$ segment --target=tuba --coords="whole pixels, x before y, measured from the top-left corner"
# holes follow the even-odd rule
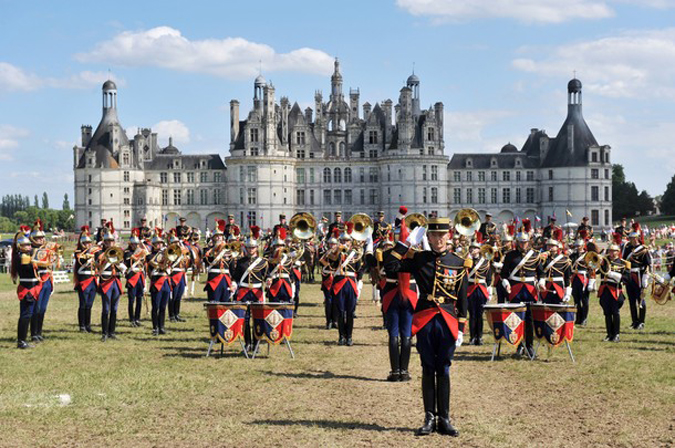
[[[237,240],[235,240],[225,244],[225,250],[229,251],[232,258],[238,258],[238,257],[241,252],[241,241]]]
[[[591,269],[595,271],[599,271],[602,275],[606,275],[609,272],[611,263],[608,259],[597,252],[593,251],[588,251],[584,256],[584,261],[587,266]],[[607,268],[602,270],[603,262],[606,262]]]
[[[108,263],[114,265],[122,263],[124,259],[124,253],[121,248],[117,247],[116,245],[105,250],[103,254],[103,259],[104,263]]]
[[[480,251],[480,256],[482,256],[485,260],[490,261],[494,259],[496,254],[494,247],[488,244],[485,244],[481,246]]]
[[[306,240],[313,237],[317,227],[316,219],[308,212],[299,212],[292,216],[289,225],[292,235],[299,240]]]
[[[476,210],[469,208],[461,209],[454,218],[454,228],[458,233],[467,237],[472,237],[480,227],[481,223],[480,218]]]
[[[658,276],[650,273],[653,278],[651,293],[652,298],[657,304],[661,305],[665,305],[671,299],[672,293],[672,285],[664,280]]]
[[[423,214],[419,213],[413,213],[406,216],[404,220],[406,226],[410,231],[417,227],[427,227],[427,219]]]
[[[373,231],[373,222],[371,218],[366,214],[362,213],[357,213],[350,218],[349,222],[352,222],[354,226],[351,234],[351,238],[356,241],[365,241],[372,235]]]

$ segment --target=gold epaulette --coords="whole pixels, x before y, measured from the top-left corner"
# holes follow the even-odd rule
[[[631,263],[628,261],[624,261],[625,265],[626,270],[627,269],[631,269]]]
[[[20,262],[22,265],[26,265],[31,263],[32,259],[31,255],[24,253],[22,253],[20,258]]]
[[[464,267],[468,269],[471,269],[473,266],[473,259],[468,257],[464,259]]]
[[[382,249],[378,248],[375,253],[376,260],[378,263],[382,263],[383,261],[383,253]]]

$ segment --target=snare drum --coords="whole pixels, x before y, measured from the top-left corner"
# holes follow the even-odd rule
[[[246,304],[235,302],[222,302],[218,303],[210,302],[203,304],[209,320],[209,325],[212,342],[218,342],[229,345],[239,339],[243,339],[244,320],[247,308]]]
[[[575,316],[577,311],[575,305],[531,303],[530,305],[532,313],[535,334],[538,339],[545,338],[549,344],[555,347],[561,344],[565,341],[571,342],[573,340]]]
[[[254,324],[254,335],[257,341],[264,340],[272,344],[278,344],[284,340],[290,340],[292,334],[294,303],[281,303],[263,302],[261,303],[251,303],[250,306]]]
[[[487,317],[488,323],[492,331],[496,343],[501,342],[502,339],[513,345],[519,345],[524,336],[525,324],[525,314],[527,310],[527,306],[523,303],[501,303],[499,304],[487,304],[483,307]]]

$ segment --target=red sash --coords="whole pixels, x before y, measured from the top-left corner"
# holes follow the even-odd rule
[[[392,287],[389,291],[385,292],[385,293],[382,298],[382,308],[385,313],[386,313],[392,301],[396,295],[399,291],[399,288],[395,287]]]
[[[293,272],[296,277],[296,278],[299,282],[301,278],[301,269],[299,268],[293,268]]]
[[[27,294],[31,294],[34,300],[37,300],[40,292],[42,288],[42,283],[39,283],[31,288],[27,288],[21,285],[18,286],[17,291],[18,299],[23,300]]]
[[[344,285],[348,282],[349,282],[352,287],[354,292],[357,292],[357,285],[355,279],[352,277],[344,277],[344,278],[338,281],[333,283],[332,288],[333,294],[337,295],[342,289]]]
[[[601,285],[598,291],[598,297],[602,297],[603,293],[607,290],[609,291],[611,296],[616,300],[618,301],[621,290],[620,288],[612,286],[612,285],[605,284],[601,284]]]
[[[398,276],[399,280],[398,287],[401,293],[401,297],[408,300],[411,304],[413,309],[415,309],[417,304],[418,298],[418,294],[416,289],[411,288],[410,277],[410,273],[399,273]]]
[[[532,298],[536,300],[536,290],[535,286],[527,283],[517,283],[511,287],[511,292],[509,295],[509,301],[512,301],[520,292],[524,288],[529,292]]]
[[[117,283],[120,293],[123,291],[122,287],[122,283],[118,277],[111,277],[110,279],[106,280],[101,283],[101,289],[104,294],[108,294],[107,293],[110,289],[111,288],[113,283]]]
[[[558,296],[561,300],[564,295],[563,287],[560,285],[554,282],[546,282],[546,286],[547,290],[551,291],[555,291],[555,294],[556,292]]]
[[[142,272],[141,271],[134,273],[134,275],[133,275],[127,279],[127,284],[132,288],[134,288],[142,276]]]
[[[414,335],[433,319],[435,315],[440,313],[455,340],[457,339],[459,331],[458,320],[450,314],[437,305],[418,312],[413,315],[412,330],[412,335]]]
[[[160,291],[162,288],[166,280],[167,282],[168,278],[167,276],[161,276],[153,283],[153,287],[154,287],[156,291]]]
[[[578,274],[574,274],[574,279],[576,279],[579,281],[580,281],[584,288],[586,288],[588,284],[589,279],[588,278],[586,275],[580,274],[576,273]]]
[[[89,286],[92,282],[96,282],[96,277],[91,277],[89,278],[84,280],[78,281],[75,288],[77,291],[78,287],[80,291],[85,291]]]
[[[333,279],[333,275],[329,275],[322,281],[322,285],[326,290],[330,291],[332,287]]]
[[[486,285],[482,284],[472,284],[468,286],[467,293],[467,297],[471,297],[476,290],[477,289],[482,292],[483,296],[487,299],[489,295],[488,290]]]
[[[263,300],[263,292],[261,288],[255,288],[255,289],[244,287],[240,287],[237,291],[237,296],[236,300],[241,301],[248,292],[253,292],[258,302],[262,302]]]
[[[206,283],[209,285],[212,291],[215,291],[218,286],[224,278],[226,281],[228,289],[231,285],[231,279],[229,275],[223,274],[218,274]]]
[[[185,273],[184,271],[180,271],[175,274],[171,275],[171,279],[173,283],[173,284],[177,285],[182,279],[185,275]]]
[[[289,297],[293,296],[292,288],[290,282],[285,279],[276,279],[270,287],[270,292],[273,297],[277,296],[281,288],[284,287],[286,290]]]

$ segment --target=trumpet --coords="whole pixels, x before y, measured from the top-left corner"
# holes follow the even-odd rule
[[[492,246],[488,244],[484,244],[480,249],[480,256],[484,258],[485,260],[490,261],[494,259],[496,255],[497,251]]]
[[[311,239],[314,235],[317,226],[316,219],[309,212],[299,212],[292,216],[289,225],[292,235],[299,240],[304,240]]]
[[[270,261],[274,264],[276,264],[280,263],[283,257],[286,255],[287,259],[290,252],[289,248],[284,246],[277,249],[276,250],[273,257]]]
[[[472,237],[480,227],[481,223],[480,218],[476,210],[469,208],[461,209],[454,218],[454,228],[458,233],[467,237]]]
[[[373,222],[371,218],[366,214],[362,213],[357,213],[350,218],[348,222],[352,222],[354,226],[352,231],[351,238],[356,241],[365,241],[372,235],[373,231]]]
[[[602,275],[606,275],[610,270],[610,262],[607,258],[602,255],[598,253],[593,251],[588,251],[584,257],[584,261],[587,266],[591,269],[595,271],[599,271]],[[603,265],[608,266],[603,270]]]
[[[427,227],[427,220],[425,216],[420,213],[413,213],[406,216],[404,220],[406,226],[410,231],[417,227]]]

